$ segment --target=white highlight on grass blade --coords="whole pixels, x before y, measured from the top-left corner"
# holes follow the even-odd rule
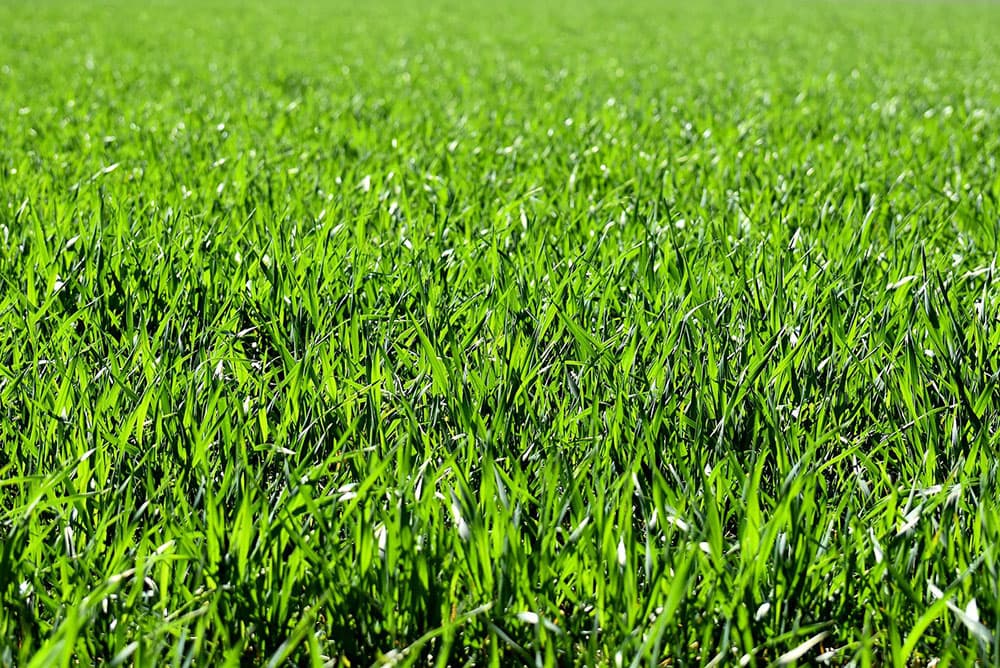
[[[588,525],[590,521],[590,516],[586,516],[580,523],[573,531],[567,539],[567,543],[573,543],[577,541],[581,536],[584,530]]]
[[[340,502],[345,502],[357,497],[359,495],[353,490],[357,487],[357,483],[350,483],[343,485],[337,490],[338,496],[337,500]]]
[[[667,517],[667,522],[673,525],[679,529],[684,532],[688,531],[690,527],[685,521],[678,517],[672,515]]]
[[[66,552],[70,558],[75,559],[77,556],[76,548],[74,540],[74,530],[69,526],[65,526],[63,534]]]
[[[156,583],[152,578],[145,576],[143,579],[144,588],[142,593],[142,597],[148,599],[157,595],[158,587]]]
[[[883,560],[883,552],[880,544],[873,530],[869,528],[869,536],[872,542],[873,546],[873,551],[876,563],[881,564]]]
[[[451,511],[460,537],[463,541],[467,541],[471,537],[471,532],[461,513],[457,500],[453,500],[451,507]]]
[[[829,635],[829,631],[824,631],[815,635],[793,649],[779,657],[776,662],[777,665],[786,665],[794,662],[800,659],[807,654],[810,650],[821,642]]]
[[[962,494],[962,486],[960,483],[954,485],[946,500],[946,503],[955,503],[961,498]]]
[[[620,538],[617,548],[617,558],[618,564],[620,568],[624,568],[627,563],[627,554],[626,549],[623,538]]]
[[[113,574],[107,578],[107,583],[110,585],[116,585],[128,578],[131,578],[136,573],[135,568],[129,568],[122,572]]]
[[[540,618],[538,614],[533,612],[527,611],[516,613],[516,617],[521,621],[528,624],[535,625],[539,624]]]
[[[893,291],[905,286],[918,278],[916,275],[908,275],[894,282],[887,285],[886,290],[889,291]]]
[[[977,601],[974,597],[967,605],[965,611],[966,616],[970,619],[978,623],[980,620]]]
[[[800,242],[801,236],[801,228],[797,227],[789,243],[789,248],[794,251],[798,246]]]
[[[406,654],[397,649],[392,649],[383,655],[377,665],[388,666],[394,666],[399,663],[405,658]]]
[[[769,602],[765,602],[760,605],[755,613],[754,617],[755,621],[760,621],[767,615],[771,608],[771,604]]]
[[[127,645],[113,657],[109,664],[113,668],[124,664],[138,648],[139,644],[136,640]]]
[[[980,622],[978,605],[974,597],[963,610],[949,600],[947,605],[974,637],[982,643],[988,645],[992,643],[993,639],[992,632]]]
[[[903,523],[897,529],[896,535],[899,536],[910,532],[918,523],[920,519],[922,511],[922,503],[909,511],[903,518]]]
[[[815,659],[818,663],[828,664],[845,648],[841,647],[825,651],[821,654],[817,655]]]
[[[945,601],[947,606],[966,627],[972,635],[985,644],[990,644],[993,640],[992,632],[981,623],[978,608],[978,604],[975,598],[971,599],[964,610],[954,604],[951,597]],[[944,598],[944,592],[932,582],[928,580],[928,591],[933,599],[938,600]]]
[[[175,541],[171,539],[159,546],[154,550],[154,554],[158,556],[163,554],[174,547]]]
[[[366,193],[370,192],[371,188],[371,182],[372,180],[370,175],[366,175],[359,183],[357,187]]]
[[[377,541],[380,558],[384,558],[386,553],[387,539],[387,530],[384,524],[380,523],[375,527],[374,532]]]
[[[782,531],[777,533],[774,545],[774,549],[777,555],[784,557],[788,555],[788,544],[786,532]]]

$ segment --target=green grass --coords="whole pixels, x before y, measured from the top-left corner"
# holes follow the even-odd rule
[[[273,2],[2,2],[0,10],[0,665],[520,665],[773,665],[826,659],[836,665],[997,665],[1000,661],[1000,287],[996,271],[1000,216],[1000,5],[983,2],[722,2],[483,0]]]

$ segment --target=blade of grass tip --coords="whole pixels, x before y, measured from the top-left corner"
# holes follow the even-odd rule
[[[949,599],[945,599],[946,604],[976,639],[986,645],[992,644],[993,638],[991,631],[979,621],[978,607],[974,598],[972,600],[966,610],[962,610]]]
[[[784,666],[795,662],[804,657],[810,650],[821,642],[829,635],[829,631],[823,631],[808,639],[793,649],[778,657],[772,666]]]
[[[139,644],[136,640],[127,645],[113,657],[109,665],[113,668],[124,664],[138,648]]]
[[[489,629],[510,649],[528,664],[532,663],[532,656],[528,651],[514,640],[498,626],[493,622],[488,622]]]

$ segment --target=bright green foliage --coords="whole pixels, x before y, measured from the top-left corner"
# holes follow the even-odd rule
[[[0,6],[0,665],[460,665],[772,665],[826,659],[837,665],[1000,664],[1000,458],[1000,291],[996,269],[1000,213],[1000,6],[986,2],[670,2],[665,0],[296,2],[38,0]]]

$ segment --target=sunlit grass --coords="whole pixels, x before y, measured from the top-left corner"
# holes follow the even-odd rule
[[[570,665],[766,665],[829,661],[836,665],[1000,664],[998,457],[1000,415],[1000,291],[995,285],[1000,203],[1000,6],[957,2],[785,3],[557,2],[297,3],[44,2],[0,6],[0,665]]]

